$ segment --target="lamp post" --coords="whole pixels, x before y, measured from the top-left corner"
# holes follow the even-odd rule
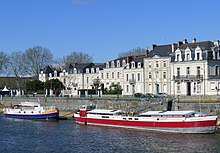
[[[201,68],[202,71],[203,69],[203,77],[204,89],[203,88],[204,92],[204,97],[205,95],[205,68]]]

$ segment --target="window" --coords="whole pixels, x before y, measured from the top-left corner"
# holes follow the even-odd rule
[[[140,73],[138,73],[137,78],[138,81],[140,81]]]
[[[200,76],[201,74],[201,70],[199,65],[197,68],[197,76]]]
[[[163,79],[166,79],[166,72],[163,72]]]
[[[215,90],[215,82],[211,82],[210,85],[212,91]]]
[[[87,68],[86,71],[86,73],[89,73],[89,68]]]
[[[102,72],[101,75],[101,79],[103,79],[104,74]]]
[[[96,71],[97,74],[99,72],[99,68],[97,66]]]
[[[200,60],[200,53],[197,53],[197,60]]]
[[[193,91],[195,94],[196,90],[196,83],[194,83]]]
[[[117,60],[117,67],[120,67],[120,62],[121,61]]]
[[[180,92],[180,83],[177,83],[177,92]]]
[[[152,84],[149,84],[149,91],[151,94],[152,90]]]
[[[138,68],[141,68],[141,64],[142,63],[138,62]]]
[[[151,67],[151,62],[148,63],[149,67],[150,69]]]
[[[155,75],[156,79],[160,78],[159,77],[159,72],[157,71],[156,70]]]
[[[158,69],[159,65],[158,61],[156,61],[156,62],[156,66]]]
[[[107,61],[106,66],[106,68],[109,68],[109,63]]]
[[[129,92],[129,85],[126,86],[126,91]]]
[[[181,56],[178,54],[177,55],[177,61],[180,61],[179,57]]]
[[[215,75],[219,75],[219,67],[217,66],[215,66]]]
[[[121,73],[117,72],[117,78],[120,78],[120,74]]]
[[[94,73],[94,68],[92,68],[91,71],[91,73]]]
[[[132,74],[132,80],[134,80],[134,74]]]
[[[87,77],[86,80],[87,83],[89,83],[89,77]]]
[[[180,68],[177,68],[177,77],[180,77]]]
[[[150,71],[149,74],[149,79],[152,79],[152,75]]]
[[[190,67],[187,67],[186,74],[189,75],[190,75]]]
[[[201,83],[199,82],[197,82],[197,92],[200,93],[201,91]]]
[[[218,58],[218,52],[215,52],[215,60],[219,59]]]
[[[163,61],[163,67],[166,67],[166,61]]]
[[[132,62],[131,65],[132,68],[135,68],[135,62]]]
[[[188,54],[190,53],[186,54],[186,61],[189,61],[190,59],[190,54]]]
[[[109,79],[109,73],[106,73],[106,78]]]
[[[112,78],[114,78],[114,72],[112,72]]]
[[[129,76],[130,75],[126,74],[126,81],[130,80],[129,79]]]
[[[126,66],[126,61],[124,60],[123,59],[122,64],[123,67]]]
[[[111,67],[114,68],[115,66],[115,64],[113,60],[111,63]]]

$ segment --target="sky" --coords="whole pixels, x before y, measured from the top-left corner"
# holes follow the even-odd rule
[[[78,51],[88,54],[93,57],[94,62],[98,63],[116,59],[120,53],[128,51],[138,47],[152,49],[152,44],[169,44],[176,43],[181,40],[186,39],[190,42],[195,37],[197,41],[214,40],[220,40],[220,23],[219,12],[220,0],[0,0],[0,51],[10,54],[14,51],[24,51],[29,48],[39,45],[48,48],[52,53],[55,59],[64,57],[71,54],[71,52]]]

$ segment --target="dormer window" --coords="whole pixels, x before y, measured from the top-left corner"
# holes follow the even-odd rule
[[[91,73],[94,73],[94,68],[91,68]]]
[[[109,62],[106,62],[106,68],[109,68]]]
[[[191,50],[187,47],[185,51],[185,61],[189,61],[192,60],[191,57]]]
[[[77,73],[77,69],[75,67],[73,70],[74,75],[75,74]]]
[[[126,69],[129,69],[129,63],[126,64]]]
[[[141,68],[141,64],[142,63],[138,62],[138,68]]]
[[[54,73],[54,77],[57,77],[57,71],[55,69]]]
[[[194,60],[202,60],[202,51],[200,47],[198,45],[195,50],[195,56]]]
[[[89,68],[86,68],[86,73],[89,73]]]
[[[175,61],[177,62],[182,61],[181,52],[179,48],[175,51]]]
[[[97,74],[99,72],[99,68],[97,66],[96,71]]]
[[[131,62],[131,68],[135,68],[135,62]]]
[[[111,63],[111,68],[114,68],[115,66],[115,64],[113,60]]]
[[[120,67],[120,62],[121,61],[117,60],[117,67]]]
[[[126,66],[126,61],[124,60],[123,59],[122,64],[123,67]]]

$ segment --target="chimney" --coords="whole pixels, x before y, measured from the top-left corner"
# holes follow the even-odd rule
[[[179,48],[182,44],[183,46],[183,42],[181,41],[178,42],[178,46]]]
[[[148,56],[149,52],[148,47],[147,47],[145,52],[145,56]]]
[[[184,45],[185,44],[188,43],[187,40],[188,39],[185,39],[182,41]]]
[[[196,38],[193,38],[192,41],[192,43],[196,43]]]
[[[219,45],[219,40],[214,40],[213,42],[215,46],[219,47],[220,43]]]
[[[172,46],[172,52],[175,52],[175,45],[177,44],[173,43]]]
[[[152,51],[157,45],[156,44],[152,44]]]

